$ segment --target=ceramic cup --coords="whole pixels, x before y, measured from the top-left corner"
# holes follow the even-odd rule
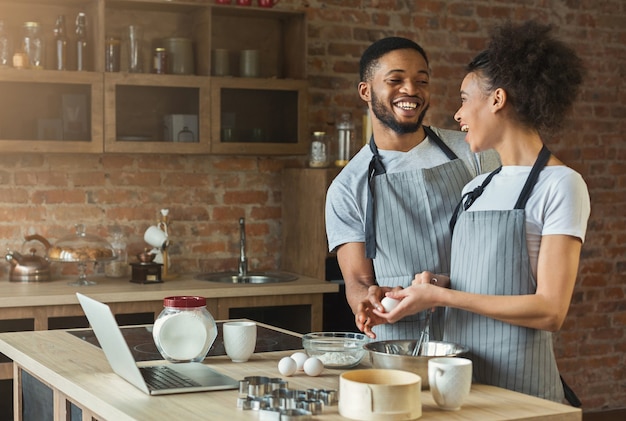
[[[223,333],[224,347],[227,355],[234,362],[245,362],[250,358],[254,351],[256,345],[257,327],[255,322],[243,321],[235,321],[231,322],[225,322],[223,325]]]
[[[259,50],[242,50],[240,53],[240,77],[259,77],[259,57],[260,53]]]
[[[265,7],[270,8],[272,7],[280,1],[278,0],[258,0],[258,6],[261,7]]]
[[[168,242],[168,238],[167,234],[156,226],[150,226],[146,231],[144,235],[144,241],[153,247],[160,249],[166,247]]]
[[[230,76],[230,55],[229,50],[225,49],[214,49],[213,52],[213,76]]]
[[[168,56],[168,66],[167,73],[172,74],[190,75],[194,73],[195,65],[193,47],[193,42],[190,38],[175,37],[163,39]]]
[[[440,357],[428,360],[428,373],[430,388],[433,398],[438,406],[445,410],[459,410],[470,392],[472,379],[472,361],[466,358],[454,357]]]

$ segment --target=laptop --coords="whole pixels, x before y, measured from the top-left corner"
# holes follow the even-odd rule
[[[109,306],[80,293],[76,293],[77,297],[101,347],[114,372],[121,377],[145,393],[152,395],[161,395],[179,393],[219,390],[235,389],[239,388],[239,382],[214,370],[206,365],[196,362],[169,364],[137,365]]]

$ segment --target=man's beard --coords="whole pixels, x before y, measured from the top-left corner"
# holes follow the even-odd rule
[[[419,116],[417,122],[401,123],[397,121],[394,114],[384,106],[381,100],[380,102],[374,92],[372,92],[372,110],[375,116],[382,124],[400,135],[417,132],[422,125],[423,120],[428,109],[429,105],[426,106]]]

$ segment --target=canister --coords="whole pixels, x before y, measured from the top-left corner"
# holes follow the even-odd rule
[[[183,75],[188,74],[194,74],[194,57],[192,40],[188,38],[178,37],[164,39],[164,43],[165,49],[168,55],[168,60],[167,73],[174,74],[179,74]]]
[[[206,308],[206,298],[197,296],[172,296],[164,298],[164,308],[155,321],[153,328],[153,336],[157,349],[165,359],[171,362],[199,362],[204,359],[217,336],[217,327],[213,317]]]

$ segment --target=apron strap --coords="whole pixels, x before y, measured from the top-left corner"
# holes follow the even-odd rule
[[[423,126],[424,130],[427,135],[444,153],[450,160],[458,159],[458,157],[438,135],[428,126]]]
[[[534,186],[538,178],[539,174],[546,165],[551,155],[551,153],[545,145],[543,145],[527,179],[524,185],[516,203],[513,209],[523,209],[527,202]],[[483,192],[486,186],[488,185],[495,174],[499,173],[502,168],[501,166],[495,170],[484,180],[482,184],[471,191],[464,194],[454,211],[449,224],[451,233],[453,232],[458,216],[461,204],[463,204],[464,210],[467,210]]]
[[[374,136],[372,135],[369,142],[369,146],[372,153],[372,157],[368,169],[368,197],[366,210],[365,233],[365,239],[366,257],[372,259],[376,257],[376,246],[374,216],[375,212],[374,205],[374,189],[373,180],[375,176],[387,173],[383,164],[374,140]],[[442,151],[450,160],[458,159],[457,155],[450,149],[430,127],[423,126],[425,133]]]
[[[578,408],[582,406],[582,403],[578,397],[565,381],[561,375],[560,377],[561,381],[564,391],[564,395],[567,401],[574,407]]]
[[[524,209],[529,197],[541,171],[547,163],[551,155],[551,153],[544,144],[534,165],[533,166],[529,175],[514,207],[514,209]]]
[[[381,160],[373,135],[372,135],[369,142],[369,146],[372,153],[372,157],[369,164],[368,171],[368,194],[366,211],[365,232],[366,257],[371,259],[375,258],[376,254],[375,226],[374,217],[374,189],[373,180],[375,176],[386,173],[386,170]]]
[[[463,205],[464,210],[466,210],[474,203],[477,198],[481,196],[483,192],[486,187],[491,181],[493,177],[501,171],[502,165],[490,173],[485,179],[482,184],[478,186],[471,191],[464,194],[459,202],[455,208],[449,223],[451,233],[453,233],[457,220],[461,205]]]

